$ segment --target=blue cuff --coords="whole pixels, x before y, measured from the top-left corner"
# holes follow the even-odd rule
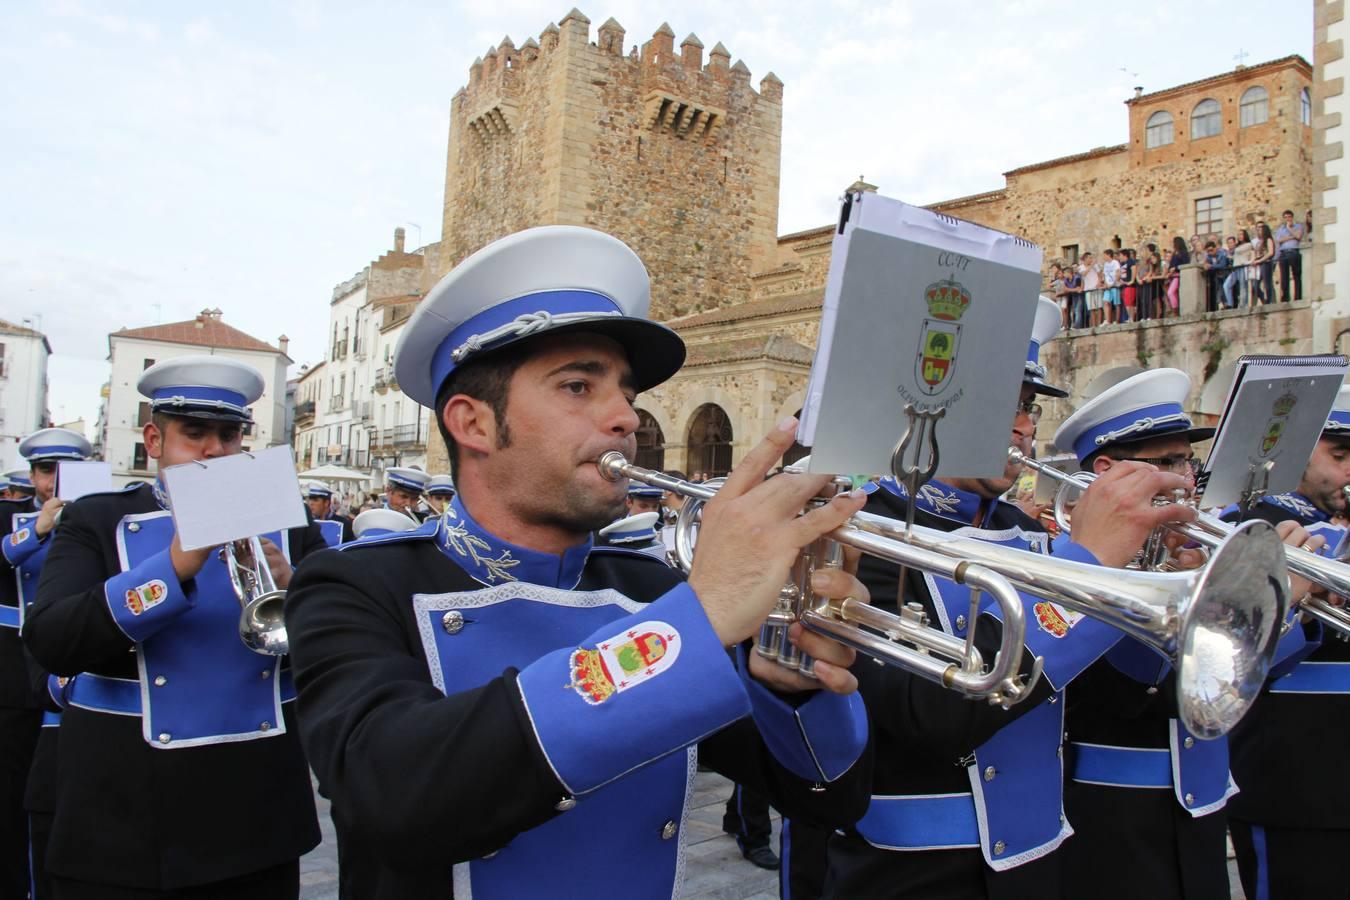
[[[583,640],[579,648],[557,650],[535,661],[518,674],[518,687],[537,739],[558,780],[574,795],[593,791],[631,771],[696,742],[750,713],[750,704],[741,682],[693,590],[683,583],[639,611],[610,623]]]
[[[1307,626],[1301,625],[1297,608],[1292,608],[1286,618],[1286,623],[1293,623],[1277,643],[1268,675],[1269,680],[1278,679],[1292,672],[1298,665],[1312,654],[1322,644],[1322,625],[1316,621]]]
[[[105,602],[116,624],[133,642],[141,642],[195,605],[184,591],[171,562],[170,549],[166,549],[149,557],[135,568],[107,579],[105,583]]]
[[[1044,659],[1044,675],[1055,690],[1059,691],[1115,645],[1124,636],[1122,632],[1111,626],[1059,604],[1022,594],[1027,620],[1025,645],[1032,654]],[[1087,548],[1068,540],[1055,540],[1053,547],[1056,558],[1098,566],[1098,560]],[[998,608],[993,606],[988,613],[997,617]]]
[[[37,551],[43,545],[37,534],[35,520],[23,523],[18,530],[11,533],[0,544],[0,551],[11,566],[17,568]]]
[[[746,644],[737,647],[737,665],[750,700],[754,721],[770,752],[788,770],[805,780],[831,782],[845,774],[861,755],[867,742],[868,728],[865,707],[858,694],[840,695],[823,690],[816,691],[806,702],[794,708],[750,675]]]

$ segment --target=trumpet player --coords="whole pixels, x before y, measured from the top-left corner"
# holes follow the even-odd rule
[[[309,776],[296,734],[289,671],[278,657],[262,657],[242,645],[238,631],[240,610],[223,562],[214,549],[184,550],[177,537],[166,494],[158,481],[82,498],[65,509],[22,635],[36,661],[58,676],[72,676],[62,720],[54,818],[45,863],[56,900],[190,896],[229,898],[295,898],[298,894],[298,857],[320,841]],[[216,356],[184,356],[146,368],[136,386],[151,404],[152,416],[142,432],[148,456],[163,467],[240,453],[250,407],[264,391],[261,375],[244,364]],[[326,546],[313,524],[265,543],[266,565],[280,588],[290,581],[291,562]]]
[[[1209,898],[1229,896],[1225,846],[1225,805],[1237,789],[1230,775],[1226,737],[1200,741],[1179,722],[1173,686],[1175,677],[1168,662],[1143,643],[1128,637],[1105,654],[1071,689],[1066,719],[1065,788],[1067,816],[1075,832],[1062,849],[1064,898]],[[1057,448],[1076,455],[1082,468],[1104,479],[1128,465],[1137,473],[1165,474],[1173,486],[1192,493],[1197,465],[1192,444],[1213,437],[1213,428],[1195,428],[1183,408],[1191,386],[1189,376],[1177,369],[1157,369],[1133,375],[1091,399],[1066,420],[1053,437]],[[1193,567],[1203,560],[1196,551],[1181,550],[1173,540],[1180,566]],[[1307,540],[1307,532],[1287,526],[1278,529],[1287,542]]]
[[[422,510],[424,493],[430,480],[430,476],[419,468],[411,467],[391,467],[385,470],[386,504],[388,508],[405,514],[420,522],[427,516]]]
[[[35,600],[38,583],[63,503],[56,495],[57,469],[62,460],[78,461],[90,457],[92,448],[83,435],[67,429],[47,428],[23,438],[17,450],[31,464],[26,476],[34,491],[33,498],[0,504],[0,639],[0,773],[0,895],[23,897],[30,887],[30,855],[33,860],[31,882],[46,888],[40,863],[50,822],[51,804],[50,777],[55,748],[39,738],[44,704],[40,686],[46,679],[26,657],[19,637],[25,614]]]
[[[1314,646],[1306,660],[1272,673],[1267,690],[1231,737],[1232,773],[1241,790],[1230,802],[1227,813],[1242,884],[1247,897],[1318,898],[1344,895],[1350,880],[1350,862],[1344,853],[1344,839],[1350,827],[1350,793],[1315,760],[1345,760],[1350,753],[1350,643],[1316,624],[1303,625]],[[1333,545],[1341,533],[1329,520],[1346,510],[1345,486],[1350,485],[1350,387],[1342,387],[1295,493],[1265,497],[1252,508],[1250,516],[1277,523],[1292,520]],[[1305,547],[1316,548],[1316,538]]]
[[[455,493],[455,489],[452,477],[448,474],[432,475],[428,481],[426,492],[426,502],[431,508],[433,516],[443,515]]]
[[[1029,696],[1010,709],[968,701],[905,671],[862,663],[854,667],[876,731],[877,750],[871,804],[860,821],[829,839],[825,895],[842,898],[860,896],[993,898],[1054,896],[1059,890],[1057,847],[1073,832],[1062,813],[1061,752],[1065,686],[1122,637],[1116,629],[1051,603],[1024,596],[1027,608],[1026,659],[1044,657],[1044,675]],[[917,524],[1044,555],[1051,547],[1041,524],[1001,499],[1021,470],[1011,463],[999,478],[931,480],[912,499],[897,482],[885,478],[868,500],[867,511],[903,520],[912,504]],[[1059,542],[1053,551],[1062,558],[1114,567],[1125,564],[1157,524],[1194,515],[1181,507],[1153,507],[1153,495],[1183,485],[1181,477],[1132,462],[1093,484],[1078,507],[1073,539]],[[858,572],[878,606],[921,602],[928,617],[961,638],[974,628],[980,646],[996,647],[1002,625],[989,613],[969,622],[970,588],[913,570],[904,575],[892,564],[864,556]],[[1061,328],[1057,304],[1041,298],[1017,407],[1009,412],[1010,434],[998,435],[1029,455],[1041,411],[1037,396],[1064,397],[1067,392],[1046,382],[1038,351]]]
[[[816,682],[748,654],[742,646],[768,615],[802,547],[838,526],[862,506],[862,495],[843,495],[799,517],[828,479],[810,476],[763,477],[792,443],[796,420],[787,419],[745,457],[704,512],[697,557],[687,582],[661,560],[593,545],[592,534],[624,510],[625,482],[603,478],[597,461],[607,451],[635,452],[636,394],[669,378],[684,361],[684,345],[676,333],[646,319],[650,282],[639,257],[617,239],[590,229],[558,226],[529,229],[492,243],[461,262],[425,297],[403,333],[394,364],[407,396],[434,410],[459,490],[444,517],[416,531],[366,540],[305,561],[288,598],[287,616],[308,757],[342,817],[344,896],[366,898],[583,896],[610,885],[633,897],[669,896],[679,891],[688,798],[696,760],[767,794],[780,807],[832,827],[861,815],[869,773],[865,715],[849,670],[853,651],[817,635],[793,631],[799,646],[821,661]],[[822,574],[818,589],[831,597],[867,597],[863,585],[839,570]]]

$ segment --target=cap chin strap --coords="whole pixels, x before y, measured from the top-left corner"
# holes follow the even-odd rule
[[[1191,421],[1189,417],[1182,412],[1163,416],[1143,418],[1121,428],[1096,436],[1095,441],[1096,445],[1100,446],[1117,441],[1121,438],[1144,431],[1148,431],[1158,426],[1176,423],[1184,423],[1189,427]]]
[[[503,339],[510,337],[523,337],[569,323],[622,315],[621,311],[587,311],[554,314],[542,310],[519,316],[513,320],[483,333],[471,335],[451,352],[451,360],[458,365],[470,356]]]

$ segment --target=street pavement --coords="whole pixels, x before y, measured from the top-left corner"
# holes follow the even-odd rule
[[[731,792],[731,783],[715,773],[700,771],[696,778],[693,805],[688,820],[686,875],[683,896],[689,900],[778,900],[777,873],[759,869],[742,858],[734,839],[720,829],[725,802]],[[337,900],[338,894],[336,842],[326,800],[316,795],[323,837],[322,844],[301,860],[301,900]],[[1245,900],[1230,853],[1229,869],[1233,900]],[[772,817],[774,833],[771,845],[777,851],[779,820],[776,814]]]

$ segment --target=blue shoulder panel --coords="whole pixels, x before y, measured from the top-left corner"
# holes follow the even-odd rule
[[[360,547],[374,546],[404,542],[435,539],[438,535],[442,520],[438,517],[428,520],[415,529],[402,532],[395,532],[364,536],[353,541],[342,544],[334,548],[340,551]]]

